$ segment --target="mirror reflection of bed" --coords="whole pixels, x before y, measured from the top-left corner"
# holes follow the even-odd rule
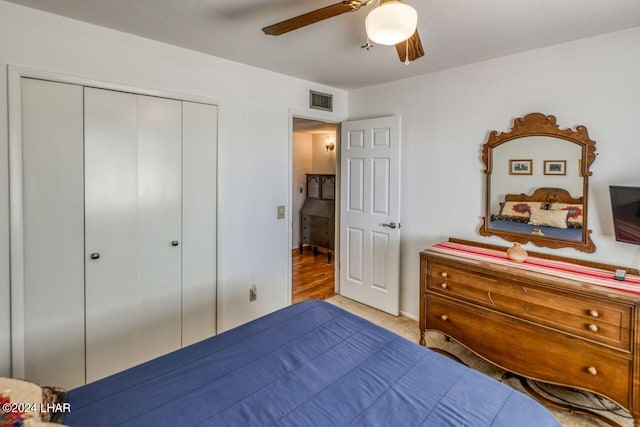
[[[592,253],[596,250],[588,225],[588,181],[592,173],[590,168],[596,157],[595,142],[589,138],[586,128],[581,125],[571,128],[559,128],[555,116],[533,113],[514,120],[512,128],[506,132],[491,131],[482,149],[482,159],[485,166],[485,213],[479,233],[484,236],[497,236],[509,241],[523,243],[532,243],[538,246],[553,248],[572,247],[584,252]]]
[[[567,190],[560,188],[538,188],[531,194],[508,194],[500,201],[496,203],[497,207],[492,206],[491,219],[489,228],[503,230],[518,233],[581,241],[583,234],[583,197],[572,197]]]

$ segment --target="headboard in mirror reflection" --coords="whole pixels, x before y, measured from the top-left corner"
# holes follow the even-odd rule
[[[574,129],[559,129],[555,117],[537,113],[532,113],[514,121],[512,129],[507,132],[492,131],[483,147],[482,158],[485,165],[486,190],[485,201],[485,216],[479,231],[482,236],[498,236],[509,241],[524,243],[531,242],[537,245],[553,248],[572,247],[585,252],[595,252],[595,247],[587,225],[588,211],[588,179],[591,175],[590,168],[595,158],[595,142],[590,139],[585,126],[578,126]]]

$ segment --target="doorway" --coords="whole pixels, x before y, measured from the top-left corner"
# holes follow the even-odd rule
[[[309,299],[327,299],[334,295],[336,286],[335,273],[335,252],[339,246],[336,228],[339,213],[337,199],[338,189],[336,185],[338,124],[293,116],[292,130],[292,213],[291,266],[292,270],[291,299],[292,304]]]

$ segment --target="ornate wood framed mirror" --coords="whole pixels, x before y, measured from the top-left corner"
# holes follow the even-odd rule
[[[574,129],[559,129],[555,116],[533,113],[516,119],[510,131],[500,133],[492,131],[482,149],[482,159],[485,166],[486,189],[485,200],[485,214],[479,233],[484,236],[498,236],[509,241],[523,243],[531,242],[538,246],[554,248],[571,247],[586,252],[595,252],[595,246],[590,236],[591,232],[588,228],[588,179],[591,174],[590,168],[596,157],[595,142],[590,139],[586,128],[580,125]]]

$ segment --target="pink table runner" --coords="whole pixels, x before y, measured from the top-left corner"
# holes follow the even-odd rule
[[[640,294],[640,276],[627,274],[624,282],[613,279],[613,272],[572,263],[529,256],[524,263],[517,263],[509,259],[505,251],[501,251],[449,242],[439,242],[428,249],[432,251],[446,254],[518,268],[539,273],[548,274],[572,280],[586,281],[592,284],[623,291]]]

